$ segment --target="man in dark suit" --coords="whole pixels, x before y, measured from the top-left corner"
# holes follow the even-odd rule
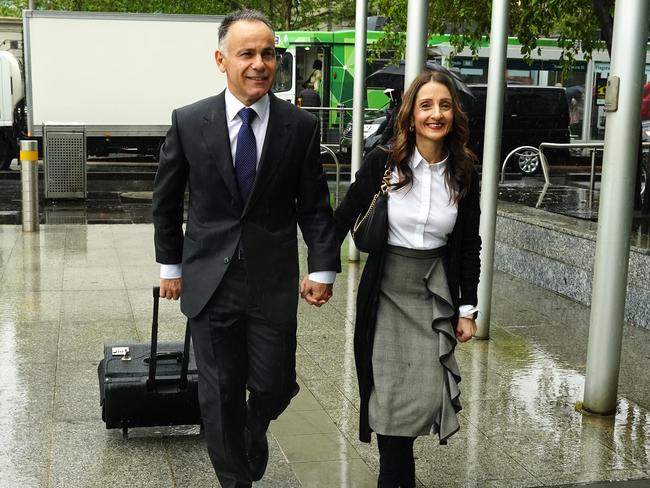
[[[263,476],[268,458],[266,433],[270,420],[277,418],[298,391],[295,372],[296,324],[298,285],[297,223],[308,246],[309,275],[301,285],[302,294],[310,304],[321,305],[331,297],[333,279],[340,267],[326,179],[319,161],[319,132],[316,117],[269,94],[276,68],[274,36],[269,20],[258,12],[245,10],[228,15],[219,28],[219,47],[215,54],[219,70],[227,75],[227,89],[218,95],[173,111],[171,127],[161,150],[153,200],[156,258],[161,265],[161,298],[181,298],[181,310],[188,316],[199,373],[199,397],[209,455],[222,487],[248,487]],[[182,230],[185,186],[189,187],[189,204],[185,234]]]

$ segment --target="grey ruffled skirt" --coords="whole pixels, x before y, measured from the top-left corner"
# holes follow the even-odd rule
[[[444,248],[429,250],[417,250],[389,246],[382,279],[372,357],[373,383],[369,404],[369,424],[377,434],[413,437],[430,434],[438,434],[442,444],[459,429],[457,414],[460,410],[459,391],[460,374],[454,355],[456,340],[451,320],[454,313],[443,263]]]

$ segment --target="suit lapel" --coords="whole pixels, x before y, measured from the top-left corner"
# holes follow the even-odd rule
[[[219,171],[226,186],[235,200],[241,204],[241,200],[238,189],[233,165],[228,128],[226,121],[225,100],[225,91],[216,96],[208,111],[203,115],[204,123],[202,127],[202,136],[207,149],[208,154]]]
[[[269,113],[269,120],[254,185],[251,191],[250,197],[244,209],[244,215],[250,209],[263,190],[269,179],[273,174],[275,163],[280,160],[289,141],[291,123],[286,104],[287,102],[276,97],[271,93],[269,93],[270,100]]]

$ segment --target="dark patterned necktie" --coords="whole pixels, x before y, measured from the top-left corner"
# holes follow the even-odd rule
[[[242,125],[238,133],[235,157],[235,170],[237,182],[242,200],[245,204],[247,200],[255,179],[257,158],[257,149],[255,136],[251,127],[251,123],[256,114],[254,110],[250,108],[243,108],[238,113],[242,121]]]

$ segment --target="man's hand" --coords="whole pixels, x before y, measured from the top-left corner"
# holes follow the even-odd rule
[[[466,342],[472,338],[475,335],[477,328],[475,320],[473,318],[465,317],[459,317],[458,322],[455,333],[456,337],[459,342]]]
[[[160,297],[168,299],[178,300],[181,295],[181,278],[173,279],[168,279],[160,278]]]
[[[326,303],[332,297],[332,284],[324,284],[311,281],[307,274],[300,283],[300,296],[306,300],[310,304],[319,307]]]

